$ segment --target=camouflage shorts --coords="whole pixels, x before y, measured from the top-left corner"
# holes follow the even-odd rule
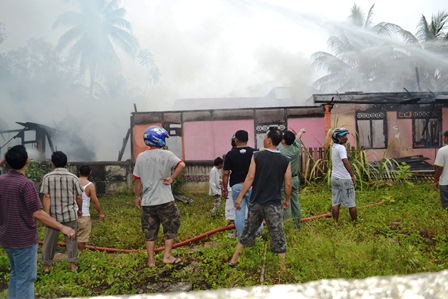
[[[141,219],[142,225],[142,231],[144,232],[146,241],[155,241],[158,235],[160,224],[162,225],[165,239],[174,239],[177,235],[180,225],[180,214],[178,209],[174,201],[171,202],[154,206],[143,206]]]
[[[256,203],[253,203],[249,205],[248,215],[245,224],[243,232],[239,240],[240,243],[245,246],[252,246],[255,244],[256,234],[263,220],[266,220],[267,227],[268,227],[271,240],[271,251],[277,253],[286,253],[286,241],[283,224],[283,210],[281,205],[271,205],[263,206]]]

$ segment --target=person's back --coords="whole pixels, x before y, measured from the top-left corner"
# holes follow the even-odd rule
[[[38,239],[37,228],[37,222],[31,212],[42,208],[40,201],[38,200],[39,196],[38,192],[33,182],[25,176],[12,168],[8,173],[0,176],[0,246],[12,248],[22,248],[30,246],[37,243]]]
[[[221,170],[223,166],[223,160],[221,157],[217,157],[214,161],[214,165],[210,171],[209,180],[209,195],[213,198],[214,204],[214,206],[211,212],[212,213],[212,217],[215,216],[219,209],[221,202],[221,194],[222,196],[221,187]]]
[[[256,172],[252,187],[253,187],[250,202],[256,202],[261,205],[267,205],[272,204],[277,205],[281,205],[282,201],[282,197],[281,190],[283,185],[285,172],[290,162],[288,158],[277,151],[272,151],[268,149],[254,153],[254,160],[256,164]]]
[[[288,130],[283,133],[283,138],[281,142],[283,146],[280,150],[281,153],[289,158],[291,163],[292,187],[292,191],[290,200],[290,204],[289,208],[284,211],[284,218],[288,218],[292,216],[295,228],[300,229],[301,225],[301,211],[299,197],[299,190],[300,186],[299,177],[299,172],[301,153],[301,136],[307,131],[303,127],[297,134],[294,129]],[[281,191],[284,197],[284,190]]]
[[[28,156],[26,149],[23,145],[16,145],[9,149],[1,162],[6,161],[11,168],[8,174],[0,176],[0,246],[2,246],[8,257],[10,269],[8,288],[8,298],[34,299],[34,285],[37,275],[37,257],[38,241],[37,224],[36,219],[41,221],[46,227],[50,227],[59,230],[72,240],[75,238],[75,231],[57,222],[42,210],[42,206],[37,189],[33,182],[25,176],[26,169],[29,164]]]
[[[94,184],[88,179],[91,174],[91,168],[87,165],[81,165],[78,172],[80,185],[82,189],[82,215],[78,217],[78,250],[84,250],[86,245],[90,238],[92,224],[90,211],[91,201],[98,213],[99,219],[101,221],[103,221],[105,216],[102,212],[101,206],[99,201],[96,195],[96,188]]]
[[[53,171],[45,175],[42,181],[41,192],[43,195],[43,203],[45,211],[57,221],[77,231],[78,214],[80,216],[82,212],[82,190],[77,176],[69,172],[67,168],[68,159],[64,152],[57,151],[52,154],[51,160],[54,167]],[[44,263],[44,272],[49,274],[54,257],[60,231],[46,226],[44,234],[44,240],[42,250],[42,259]],[[78,247],[77,240],[65,237],[68,258],[72,271],[77,271],[78,267],[77,263],[78,259]]]
[[[344,165],[343,160],[343,159],[347,159],[347,154],[345,146],[341,144],[334,143],[332,147],[332,172],[331,176],[334,177],[344,179],[351,179],[350,173],[349,173]]]
[[[169,134],[164,128],[156,126],[150,126],[145,131],[142,138],[149,149],[139,154],[137,158],[133,172],[133,176],[135,180],[134,190],[135,194],[135,206],[142,211],[141,218],[142,230],[145,236],[145,241],[148,257],[148,266],[152,268],[156,263],[154,254],[155,242],[157,240],[160,225],[162,225],[165,238],[165,252],[162,262],[165,264],[179,264],[182,259],[172,256],[171,253],[175,237],[177,236],[180,225],[180,213],[175,203],[171,188],[171,185],[174,181],[182,172],[185,167],[185,163],[171,152],[167,150],[162,149],[166,144],[166,138],[169,138]]]
[[[284,232],[283,221],[283,209],[287,209],[289,205],[292,186],[291,179],[291,165],[288,158],[279,152],[276,148],[282,139],[282,133],[278,128],[272,127],[266,133],[263,143],[265,150],[255,153],[251,161],[249,171],[242,188],[235,202],[235,206],[237,210],[241,209],[241,204],[246,193],[253,185],[253,190],[251,195],[248,216],[244,226],[244,229],[229,264],[230,267],[235,267],[241,251],[244,246],[255,246],[256,233],[261,223],[266,221],[271,239],[271,251],[279,254],[281,265],[283,269],[285,265],[286,241]],[[285,189],[285,199],[282,203],[281,188],[284,183]]]
[[[228,182],[232,190],[232,200],[235,202],[240,192],[247,175],[253,154],[254,149],[248,146],[247,143],[249,138],[248,132],[244,130],[239,130],[234,134],[235,147],[226,154],[223,169],[222,190],[226,198],[228,194],[227,187]],[[244,223],[246,218],[247,202],[249,200],[251,189],[246,193],[241,205],[241,209],[235,211],[235,225],[237,233],[237,236],[240,236],[244,227]]]
[[[231,188],[235,184],[244,182],[246,175],[247,175],[253,153],[254,153],[254,148],[247,146],[243,146],[241,147],[237,147],[232,149],[226,154],[226,158],[224,162],[224,170],[230,170],[230,184]]]
[[[158,149],[150,149],[143,152],[138,155],[135,166],[134,171],[135,174],[140,177],[143,189],[142,200],[142,205],[147,206],[157,205],[169,202],[174,200],[171,188],[171,186],[163,183],[162,178],[170,175],[173,168],[175,168],[180,161],[181,160],[170,151],[157,148]]]
[[[47,213],[48,213],[59,222],[65,222],[76,221],[78,217],[77,216],[78,205],[81,206],[77,198],[81,196],[82,191],[79,184],[79,180],[77,176],[69,172],[65,167],[67,164],[67,158],[65,154],[61,152],[56,152],[52,154],[56,162],[53,162],[54,170],[43,177],[40,193],[49,195],[50,200],[49,210],[45,207]]]
[[[336,128],[332,134],[333,145],[332,150],[332,169],[331,180],[332,202],[332,214],[334,219],[338,224],[340,205],[349,208],[350,215],[353,221],[357,221],[357,214],[355,192],[356,179],[352,170],[349,162],[345,145],[347,143],[349,130],[343,128]]]

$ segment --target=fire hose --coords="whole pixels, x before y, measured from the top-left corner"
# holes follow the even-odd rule
[[[175,244],[173,244],[173,249],[178,247],[185,246],[209,236],[223,231],[230,230],[235,228],[235,224],[231,224],[226,226],[215,229],[212,230],[194,237]],[[136,249],[121,249],[104,247],[89,245],[85,245],[86,249],[98,251],[104,251],[110,253],[136,253],[140,251]],[[306,222],[323,218],[327,218],[333,215],[329,212],[324,214],[303,218],[302,217],[301,222]],[[378,206],[385,203],[381,201],[376,203],[366,205],[358,208],[365,208],[369,207]],[[154,249],[155,253],[163,251],[166,247],[161,247]],[[57,244],[63,247],[67,245],[63,242],[58,242]],[[39,241],[39,244],[42,245],[44,241]]]

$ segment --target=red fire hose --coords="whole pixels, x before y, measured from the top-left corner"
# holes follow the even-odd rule
[[[234,229],[236,225],[231,224],[226,226],[215,229],[199,235],[190,239],[185,240],[179,243],[173,244],[173,248],[175,248],[187,245],[214,234],[220,232],[227,230]],[[136,253],[140,250],[134,249],[131,250],[127,249],[121,249],[102,247],[89,245],[85,245],[87,249],[99,251],[105,251],[111,253]],[[332,217],[332,213],[326,213],[319,215],[313,216],[301,219],[301,222],[306,222],[322,218]],[[366,205],[358,208],[363,208],[377,206],[385,203],[383,201],[375,203]],[[164,251],[165,247],[159,247],[153,251],[158,252]],[[67,245],[63,242],[58,242],[58,245],[63,247]],[[43,241],[39,241],[39,244],[43,245]]]

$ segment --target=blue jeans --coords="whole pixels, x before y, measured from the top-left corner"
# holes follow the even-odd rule
[[[235,217],[234,221],[237,233],[237,237],[239,238],[243,231],[246,217],[247,205],[248,202],[251,194],[252,188],[250,188],[244,196],[242,201],[240,205],[241,209],[240,210],[236,209],[235,210]],[[243,184],[236,184],[232,186],[232,194],[233,202],[235,203],[241,191]]]
[[[34,284],[37,274],[37,244],[30,247],[18,249],[13,249],[4,247],[5,252],[7,253],[11,269],[10,274],[10,279],[8,293],[8,299],[34,299]]]

